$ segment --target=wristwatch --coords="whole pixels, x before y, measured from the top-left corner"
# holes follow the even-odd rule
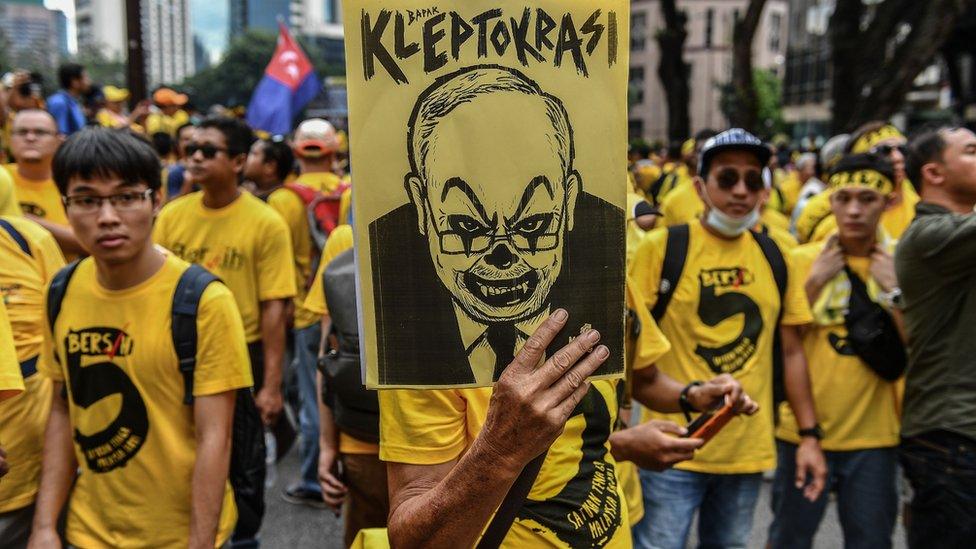
[[[883,292],[879,294],[879,298],[883,304],[890,308],[898,309],[902,309],[904,305],[903,300],[903,295],[901,290],[898,286],[887,292]]]
[[[688,401],[688,394],[691,388],[696,386],[700,386],[704,383],[700,381],[693,381],[684,387],[679,396],[679,405],[687,421],[691,422],[691,413],[699,411]]]
[[[813,437],[819,441],[823,439],[823,431],[819,424],[817,424],[811,428],[803,429],[799,429],[798,433],[801,438],[808,437]]]

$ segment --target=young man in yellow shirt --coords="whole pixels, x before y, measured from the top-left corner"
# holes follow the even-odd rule
[[[287,224],[291,238],[295,267],[297,293],[290,307],[293,311],[293,337],[292,362],[298,387],[300,406],[298,417],[301,435],[299,450],[301,463],[299,481],[287,487],[282,496],[287,502],[324,508],[317,475],[318,465],[319,418],[316,394],[316,358],[320,341],[319,314],[305,307],[306,287],[312,277],[314,248],[306,205],[299,194],[283,185],[292,168],[294,157],[291,147],[281,138],[258,139],[251,147],[244,169],[244,178],[257,186],[256,195],[277,211]]]
[[[63,506],[67,505],[66,540],[77,547],[191,547],[197,549],[219,547],[228,540],[237,516],[228,476],[231,457],[231,430],[237,390],[252,385],[243,327],[231,293],[222,283],[211,283],[203,290],[196,313],[196,362],[189,396],[170,330],[175,292],[190,264],[152,245],[152,221],[161,202],[159,161],[150,145],[130,134],[95,127],[76,133],[67,141],[55,165],[55,178],[65,200],[69,221],[89,256],[61,274],[63,293],[50,288],[40,372],[54,381],[51,409],[45,436],[43,466],[30,546],[59,547],[57,527]],[[64,296],[57,312],[50,299],[52,294]]]
[[[770,543],[773,548],[810,547],[824,513],[832,490],[838,494],[838,512],[847,547],[889,547],[897,515],[897,450],[900,426],[897,383],[880,378],[857,354],[849,343],[845,319],[851,296],[850,272],[863,281],[872,297],[900,322],[900,313],[894,306],[900,296],[893,260],[893,244],[879,228],[881,216],[892,199],[894,172],[886,161],[872,155],[852,155],[840,161],[828,181],[832,211],[839,230],[826,241],[807,244],[792,251],[797,274],[804,280],[804,289],[813,314],[813,322],[803,329],[803,344],[809,365],[813,394],[822,431],[830,483],[818,499],[809,502],[794,485],[796,444],[800,441],[796,418],[787,406],[781,407],[777,438],[778,463],[773,488],[774,521],[770,527]]]
[[[312,118],[302,122],[295,131],[293,147],[300,169],[300,174],[294,182],[324,193],[330,193],[336,190],[341,184],[341,179],[335,172],[336,155],[338,151],[339,143],[336,132],[332,124],[322,118]]]
[[[42,446],[50,406],[52,381],[41,375],[37,375],[37,361],[42,347],[44,330],[44,294],[49,281],[64,264],[64,259],[53,236],[37,224],[23,217],[0,216],[0,296],[6,305],[14,338],[14,347],[26,389],[25,393],[0,404],[0,440],[10,455],[12,472],[0,485],[0,537],[11,547],[27,546],[41,466]]]
[[[40,224],[54,235],[65,255],[72,256],[82,252],[77,240],[69,227],[64,207],[52,176],[52,161],[63,140],[63,136],[59,134],[53,117],[45,111],[37,109],[29,109],[18,112],[13,121],[11,147],[16,163],[5,166],[14,180],[16,197],[24,214]]]
[[[705,215],[690,224],[650,233],[636,254],[629,274],[672,347],[656,364],[659,370],[691,391],[704,379],[724,373],[740,381],[743,390],[759,402],[760,414],[731,422],[690,460],[664,472],[641,471],[646,513],[634,530],[637,547],[684,548],[693,518],[698,511],[700,544],[707,547],[746,547],[764,470],[773,469],[776,460],[773,432],[774,341],[781,332],[785,392],[803,430],[814,430],[816,421],[806,364],[797,325],[808,324],[810,315],[799,278],[772,238],[750,230],[758,222],[766,185],[762,173],[771,153],[759,139],[740,129],[731,129],[708,140],[703,147],[695,187],[706,207]],[[797,482],[809,499],[818,497],[824,484],[825,466],[817,438],[808,432],[797,451]],[[651,413],[649,417],[684,422],[680,414]],[[683,247],[684,266],[675,272],[668,257],[677,258]]]

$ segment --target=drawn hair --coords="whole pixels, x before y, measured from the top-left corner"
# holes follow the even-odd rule
[[[467,67],[455,72],[438,78],[419,96],[409,120],[407,140],[408,153],[412,174],[426,175],[423,170],[432,145],[432,135],[438,123],[459,106],[473,102],[480,97],[502,92],[515,92],[542,99],[546,106],[546,113],[554,131],[552,137],[555,152],[559,155],[564,174],[569,174],[573,168],[574,150],[573,133],[567,111],[559,99],[543,91],[538,84],[519,71],[503,66],[486,64]]]

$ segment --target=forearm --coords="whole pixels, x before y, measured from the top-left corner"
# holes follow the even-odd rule
[[[447,475],[433,486],[404,487],[398,494],[391,494],[391,514],[389,520],[390,544],[395,547],[473,547],[495,511],[520,473],[521,467],[503,466],[509,460],[491,449],[480,435],[473,445]]]
[[[804,289],[806,294],[807,300],[811,307],[815,304],[819,296],[826,284],[826,280],[821,280],[815,277],[809,277],[804,284]]]
[[[319,356],[323,356],[328,350],[328,345],[327,345],[329,334],[331,330],[331,317],[327,314],[323,314],[320,320],[320,325],[321,331],[319,346]]]
[[[87,253],[81,246],[70,227],[61,225],[33,216],[27,216],[32,220],[43,226],[46,229],[54,236],[62,251],[66,255],[85,255]]]
[[[800,429],[812,428],[817,422],[808,370],[807,362],[800,342],[799,328],[794,326],[785,326],[781,328],[784,338],[784,381],[786,396]],[[795,343],[787,343],[787,339],[791,340]]]
[[[657,369],[654,365],[647,368],[635,371],[633,387],[633,398],[646,407],[659,412],[677,412],[681,411],[679,400],[680,395],[685,386]]]
[[[59,516],[67,500],[70,488],[76,472],[77,466],[72,444],[70,422],[67,405],[61,394],[61,384],[55,383],[52,399],[52,408],[48,421],[44,438],[44,449],[40,483],[33,520],[33,530],[38,531],[48,529],[52,530],[56,529]]]
[[[321,373],[317,373],[317,398],[320,421],[320,447],[338,451],[338,442],[339,436],[338,431],[331,408],[325,404],[322,398],[322,389],[324,381],[324,377]]]
[[[261,327],[264,363],[264,372],[263,387],[279,392],[281,386],[282,372],[282,363],[284,355],[285,341],[285,307],[283,299],[270,302],[262,302]]]
[[[231,442],[229,431],[226,437],[209,437],[198,442],[197,455],[192,478],[192,492],[189,548],[214,548],[229,469]]]

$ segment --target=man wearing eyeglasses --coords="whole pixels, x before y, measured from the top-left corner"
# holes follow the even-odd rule
[[[44,315],[45,333],[38,370],[53,381],[40,484],[29,547],[38,548],[62,547],[57,531],[62,508],[66,507],[65,536],[70,547],[129,547],[133,546],[213,548],[228,541],[237,515],[228,475],[231,458],[231,428],[237,390],[252,385],[243,328],[231,293],[222,283],[209,283],[201,294],[196,314],[196,359],[191,406],[184,403],[186,388],[171,334],[173,294],[190,264],[152,245],[152,224],[160,203],[160,163],[151,145],[129,133],[93,127],[79,131],[69,138],[54,160],[54,175],[65,202],[68,219],[89,256],[58,276],[68,276],[59,309]],[[48,291],[49,307],[52,295],[59,295],[53,282]]]
[[[265,426],[274,426],[282,410],[282,364],[284,359],[287,302],[296,295],[295,263],[288,226],[276,211],[253,195],[240,189],[239,184],[253,136],[251,129],[241,120],[214,116],[201,122],[193,132],[193,138],[186,147],[188,171],[202,190],[181,197],[167,204],[159,214],[153,233],[155,242],[187,261],[197,263],[221,278],[234,295],[243,320],[255,385],[255,401]],[[256,521],[240,521],[234,537],[236,543],[243,544],[254,538],[260,526],[259,516]]]
[[[83,252],[68,223],[60,195],[52,177],[52,160],[63,140],[52,115],[38,108],[19,111],[12,122],[11,151],[17,163],[5,166],[14,180],[16,197],[23,213],[40,224],[54,235],[65,255],[74,256]]]
[[[906,153],[907,139],[896,127],[883,121],[873,121],[865,124],[852,133],[845,152],[849,154],[871,153],[889,162],[894,172],[894,189],[890,202],[881,218],[881,226],[889,237],[898,240],[915,217],[915,208],[920,199],[911,182],[906,175]],[[832,214],[829,192],[823,192],[809,200],[799,214],[795,226],[798,239],[801,243],[823,241],[838,230],[836,218]]]
[[[657,370],[685,385],[685,395],[707,379],[724,374],[733,376],[760,405],[760,414],[733,421],[696,453],[695,458],[663,472],[640,470],[646,513],[634,530],[636,546],[669,549],[685,548],[693,516],[698,512],[700,545],[707,547],[746,547],[763,473],[777,463],[773,438],[773,402],[775,338],[779,330],[782,340],[784,389],[803,436],[796,453],[796,484],[808,499],[815,499],[823,488],[825,473],[824,457],[820,449],[806,363],[797,327],[811,320],[801,277],[794,275],[785,255],[770,237],[751,230],[760,219],[761,198],[766,188],[762,173],[772,153],[760,140],[741,129],[731,129],[707,140],[702,149],[694,186],[706,209],[702,218],[689,224],[651,232],[636,253],[629,274],[673,349],[657,361]],[[649,412],[645,417],[684,423],[697,408],[681,398],[684,415]],[[644,374],[653,370],[635,370],[634,386],[641,386]]]

